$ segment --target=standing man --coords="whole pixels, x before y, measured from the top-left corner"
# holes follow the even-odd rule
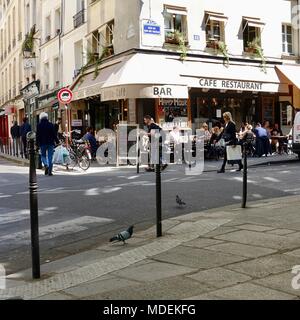
[[[156,133],[161,133],[162,128],[157,124],[155,123],[153,118],[149,115],[145,115],[147,116],[144,116],[144,122],[147,127],[148,127],[148,135],[150,143],[151,146],[151,138],[155,136]],[[159,141],[159,150],[152,151],[151,153],[157,155],[156,151],[159,151],[159,156],[160,164],[162,161],[162,136],[160,136]],[[148,168],[146,168],[146,171],[150,172],[154,172],[155,171],[154,166],[153,164],[149,164]],[[162,170],[167,169],[165,168],[169,165],[165,164],[162,166]]]
[[[17,121],[15,121],[13,127],[12,125],[10,132],[11,130],[11,134],[13,141],[13,155],[18,157],[19,146],[20,130],[20,126],[19,126]]]
[[[24,154],[25,158],[28,159],[27,150],[27,133],[31,132],[31,126],[28,122],[28,118],[24,117],[23,119],[23,123],[20,128],[20,136],[22,140],[23,150],[22,154]]]
[[[52,163],[53,158],[54,148],[55,144],[59,144],[59,142],[54,126],[48,119],[48,114],[44,112],[40,114],[40,121],[37,127],[37,143],[41,150],[41,155],[42,161],[45,167],[45,175],[53,176],[52,170],[53,168],[53,161]]]

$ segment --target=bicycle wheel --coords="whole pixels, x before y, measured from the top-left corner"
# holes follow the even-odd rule
[[[79,160],[79,167],[83,170],[85,171],[89,169],[91,162],[89,158],[85,153]]]
[[[75,169],[73,168],[77,165],[78,161],[78,158],[76,154],[73,150],[69,150],[68,168]]]

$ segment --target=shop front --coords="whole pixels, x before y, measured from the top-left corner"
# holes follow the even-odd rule
[[[191,58],[181,61],[177,57],[159,54],[132,53],[103,64],[97,76],[91,69],[86,75],[79,77],[71,88],[74,93],[74,100],[71,107],[81,104],[84,108],[83,121],[86,125],[91,125],[97,130],[104,128],[114,129],[117,123],[139,124],[142,128],[144,115],[150,115],[164,128],[168,130],[177,127],[184,129],[199,129],[205,121],[211,126],[222,121],[222,114],[226,111],[230,111],[238,127],[244,122],[255,123],[267,120],[272,124],[277,123],[287,127],[291,114],[290,108],[295,102],[295,87],[291,81],[282,76],[275,65],[268,65],[263,68],[257,63],[243,63],[233,62],[227,67],[219,61],[201,60],[197,58]]]
[[[46,112],[48,114],[48,118],[50,122],[54,123],[58,120],[56,119],[62,118],[62,114],[65,113],[61,111],[60,105],[57,98],[57,94],[59,90],[54,91],[46,94],[40,95],[36,98],[36,107],[33,112],[33,123],[32,121],[33,128],[37,128],[36,127],[39,121],[39,116],[42,112]]]
[[[74,93],[72,108],[80,103],[86,105],[86,117],[88,125],[92,126],[97,131],[104,128],[115,129],[117,124],[123,123],[134,124],[138,124],[143,128],[143,119],[144,115],[149,114],[158,122],[163,123],[167,117],[163,114],[165,111],[171,114],[169,110],[174,105],[174,115],[183,118],[186,122],[187,110],[186,102],[188,98],[188,90],[187,86],[183,84],[177,71],[180,65],[180,61],[157,55],[138,54],[136,53],[116,59],[108,64],[103,65],[97,77],[91,72],[78,79],[71,88]]]

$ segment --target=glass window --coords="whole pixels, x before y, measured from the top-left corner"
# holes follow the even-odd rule
[[[286,54],[293,54],[293,40],[292,29],[291,25],[282,24],[282,52]]]
[[[250,43],[256,39],[260,39],[261,33],[261,29],[258,27],[249,26],[247,22],[244,22],[244,30],[243,35],[244,45],[244,49],[245,51],[249,51]],[[261,43],[258,44],[261,45]]]
[[[176,13],[168,12],[168,8],[165,8],[164,18],[165,36],[165,42],[168,43],[172,43],[177,44],[179,43],[177,32],[181,33],[187,42],[187,21],[186,14],[182,13],[181,15],[178,9]]]
[[[211,42],[222,41],[224,41],[224,22],[212,20],[213,19],[209,19],[206,25],[206,36],[207,46],[209,46]]]

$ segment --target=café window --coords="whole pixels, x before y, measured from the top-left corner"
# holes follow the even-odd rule
[[[282,52],[285,54],[293,54],[293,45],[292,26],[287,24],[282,24]]]
[[[206,32],[206,39],[207,47],[211,47],[216,48],[219,41],[225,42],[225,25],[227,21],[227,17],[226,17],[222,14],[206,12],[205,16]]]
[[[186,42],[188,41],[187,30],[187,13],[186,8],[178,7],[165,6],[163,14],[164,16],[165,38],[165,43],[175,44],[179,44],[179,37],[182,36]]]
[[[261,46],[261,35],[263,28],[265,24],[259,19],[251,18],[244,18],[243,21],[243,33],[244,51],[247,52],[251,52],[255,49],[255,45]]]

